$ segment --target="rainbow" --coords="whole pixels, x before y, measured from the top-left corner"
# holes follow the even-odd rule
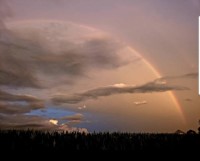
[[[129,51],[133,53],[139,57],[144,63],[152,72],[155,76],[157,78],[161,78],[162,76],[155,67],[151,64],[143,57],[142,58],[142,54],[141,54],[135,50],[129,45],[127,47]],[[180,118],[185,125],[186,123],[186,122],[185,118],[184,113],[180,104],[175,95],[172,91],[168,91],[167,93],[171,99],[175,106],[179,115],[180,115]],[[74,24],[73,22],[67,21],[67,22],[60,20],[40,20],[36,19],[38,20],[29,20],[17,21],[13,21],[9,22],[8,20],[8,22],[11,26],[13,24],[25,23],[32,22],[37,21],[35,22],[42,21],[51,22],[51,21],[63,23]],[[80,24],[79,25],[79,26],[87,29],[93,31],[99,31],[101,33],[105,33],[98,29],[88,26]]]
[[[167,93],[173,102],[177,110],[177,112],[178,112],[183,123],[186,124],[186,122],[185,118],[184,113],[180,104],[177,99],[175,95],[172,91],[168,91]],[[141,57],[141,53],[140,55],[136,50],[135,51],[132,47],[128,46],[128,50],[132,52],[142,59],[142,60],[153,73],[157,78],[161,78],[163,76],[157,71],[159,70],[156,70],[154,66],[147,61],[144,57]]]

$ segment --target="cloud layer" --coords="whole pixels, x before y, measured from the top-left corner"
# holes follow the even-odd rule
[[[123,59],[120,55],[120,51],[124,49],[125,47],[122,43],[111,38],[106,35],[97,36],[93,35],[92,37],[85,39],[80,43],[70,39],[73,35],[70,33],[62,40],[54,35],[54,31],[64,27],[64,32],[73,26],[65,26],[61,23],[53,22],[44,22],[41,28],[38,29],[30,27],[40,25],[39,23],[31,24],[27,30],[23,28],[25,24],[16,29],[15,27],[6,28],[7,25],[4,24],[4,20],[9,14],[5,12],[7,7],[5,1],[0,0],[0,123],[0,129],[21,129],[28,128],[48,130],[66,130],[71,131],[75,130],[82,131],[86,131],[88,130],[74,127],[70,126],[73,124],[80,123],[83,119],[83,114],[78,114],[61,118],[62,121],[66,121],[67,122],[61,125],[54,124],[48,120],[53,120],[51,118],[47,119],[42,117],[26,115],[28,113],[34,110],[45,108],[45,102],[49,100],[40,99],[36,97],[25,94],[13,94],[5,89],[15,89],[17,93],[19,89],[25,93],[26,89],[48,90],[55,86],[64,84],[69,85],[73,84],[81,78],[86,78],[89,71],[94,69],[97,70],[112,70],[128,64],[137,58],[130,59],[125,53]],[[46,38],[50,35],[50,39]],[[48,34],[46,31],[48,27]],[[56,41],[53,41],[54,37]]]
[[[56,82],[63,82],[63,78],[67,82],[75,82],[78,77],[85,77],[90,70],[95,68],[96,70],[113,69],[123,66],[138,59],[131,56],[127,53],[123,53],[123,58],[119,53],[127,47],[122,43],[113,39],[103,33],[101,37],[95,36],[88,38],[81,42],[75,42],[78,40],[70,39],[71,33],[67,33],[65,39],[58,37],[54,39],[57,41],[50,41],[57,35],[54,35],[54,31],[59,29],[64,24],[56,22],[43,22],[42,26],[39,22],[31,24],[28,29],[20,26],[23,29],[15,29],[15,27],[11,27],[4,32],[5,36],[1,38],[0,45],[0,85],[19,88],[23,87],[23,88],[27,87],[36,88],[46,87],[45,81],[49,80],[54,81],[56,76]],[[72,26],[68,25],[63,27],[65,30],[59,32],[68,31],[66,27],[74,27]],[[34,25],[39,26],[40,24],[41,28],[33,28]],[[48,33],[44,31],[48,28]],[[50,36],[50,39],[46,38]],[[29,35],[25,37],[24,35]]]
[[[6,18],[10,16],[11,12],[7,3],[5,0],[0,0],[0,129],[25,129],[29,128],[32,129],[47,130],[88,131],[85,129],[77,128],[70,125],[84,121],[84,116],[80,113],[70,116],[66,116],[59,119],[66,123],[59,124],[59,121],[53,118],[45,118],[37,116],[25,115],[33,110],[41,109],[45,108],[45,101],[49,101],[25,94],[18,94],[10,93],[8,89],[16,89],[17,93],[19,89],[25,93],[27,89],[32,90],[32,89],[43,90],[43,89],[50,90],[55,86],[64,85],[70,85],[74,84],[81,79],[86,78],[91,70],[99,71],[104,70],[115,70],[139,59],[129,52],[121,52],[126,49],[126,45],[118,41],[111,38],[108,35],[98,32],[89,37],[91,31],[82,28],[75,25],[64,24],[57,22],[35,22],[28,26],[24,23],[17,27],[15,25],[7,28],[4,22]],[[117,94],[131,93],[130,94],[140,93],[163,92],[173,90],[187,90],[186,87],[168,85],[165,80],[171,79],[188,78],[197,78],[198,73],[191,73],[182,76],[164,77],[139,86],[120,84],[96,88],[80,93],[57,95],[52,98],[53,104],[61,104],[63,103],[74,104],[91,99],[96,99]],[[73,27],[77,29],[74,33],[78,35],[77,39],[73,39],[74,35],[70,32]],[[134,103],[138,105],[147,103],[143,101]],[[77,109],[85,109],[85,105]],[[85,34],[78,32],[84,30]]]
[[[3,91],[0,90],[0,113],[7,114],[12,114],[27,113],[31,111],[32,110],[40,109],[45,108],[44,101],[45,100],[40,99],[30,95],[21,95],[11,94],[7,92]]]
[[[0,113],[0,128],[5,130],[6,129],[29,129],[54,131],[66,131],[71,132],[76,131],[88,133],[87,129],[83,128],[79,128],[71,126],[67,124],[58,124],[52,123],[52,119],[49,120],[45,118],[37,116],[21,115],[15,115],[11,117],[10,117],[6,115],[1,115]],[[56,121],[55,119],[54,122]]]
[[[86,91],[81,93],[77,93],[70,95],[57,95],[52,98],[53,103],[58,104],[66,103],[71,104],[75,104],[80,102],[85,101],[89,99],[97,99],[100,97],[104,96],[108,96],[116,94],[123,94],[128,93],[132,94],[137,93],[145,93],[160,92],[164,92],[174,90],[188,90],[188,88],[179,86],[171,86],[166,84],[161,81],[161,79],[157,79],[155,80],[139,86],[120,84],[122,85],[116,84],[118,85],[114,85],[103,87],[101,87]]]

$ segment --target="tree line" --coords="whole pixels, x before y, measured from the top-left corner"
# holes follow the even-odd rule
[[[171,134],[132,133],[120,133],[116,132],[112,133],[104,132],[106,133],[88,133],[70,132],[72,133],[64,132],[56,132],[29,130],[0,130],[0,150],[8,151],[17,150],[32,151],[37,150],[44,151],[42,150],[58,151],[62,150],[67,151],[125,151],[134,151],[138,152],[143,151],[189,151],[193,150],[194,151],[200,148],[200,135],[196,133],[192,133],[178,134],[177,133]]]

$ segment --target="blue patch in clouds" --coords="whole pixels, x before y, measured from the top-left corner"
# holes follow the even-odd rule
[[[55,108],[49,107],[50,108],[42,109],[34,110],[29,113],[25,114],[28,115],[33,115],[40,116],[48,118],[57,118],[57,119],[61,117],[72,115],[73,115],[76,113],[68,110]]]

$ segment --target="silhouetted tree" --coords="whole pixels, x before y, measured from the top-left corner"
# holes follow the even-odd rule
[[[198,123],[199,123],[198,133],[200,134],[200,118]]]
[[[187,134],[192,135],[197,133],[195,131],[190,129],[190,130],[187,131]]]
[[[181,130],[178,130],[174,133],[177,134],[184,134],[186,133]]]

